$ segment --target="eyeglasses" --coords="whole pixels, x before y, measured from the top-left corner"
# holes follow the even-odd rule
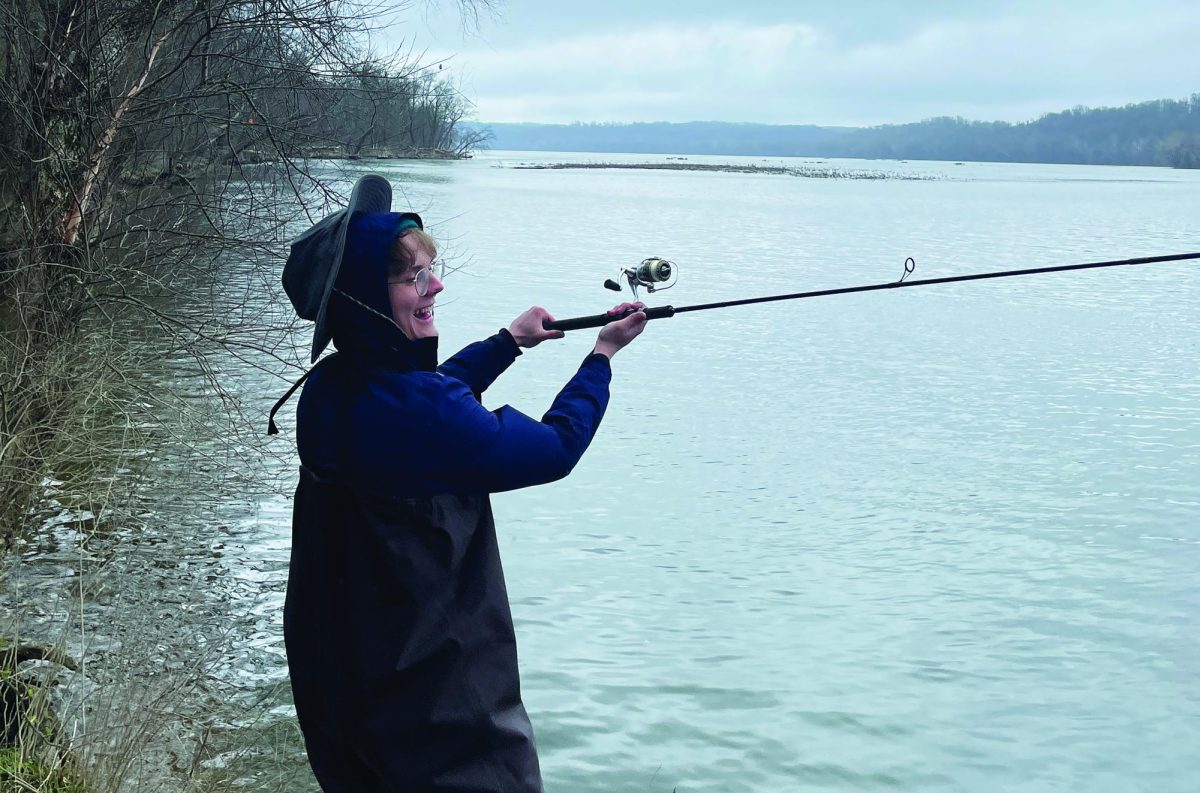
[[[418,297],[424,297],[428,295],[432,279],[435,275],[441,281],[444,275],[444,266],[442,262],[438,261],[418,270],[414,277],[405,279],[389,279],[388,284],[414,284]]]

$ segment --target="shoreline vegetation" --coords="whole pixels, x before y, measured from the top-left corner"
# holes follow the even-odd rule
[[[694,163],[676,161],[657,163],[621,163],[617,162],[536,164],[524,163],[508,167],[515,170],[612,169],[627,170],[654,170],[716,172],[748,174],[781,175],[804,178],[870,180],[933,181],[941,177],[927,174],[909,174],[889,171],[818,167],[814,166],[780,166],[745,164]]]
[[[16,136],[0,153],[0,206],[13,221],[0,230],[0,271],[9,285],[0,296],[0,383],[9,409],[0,414],[0,548],[34,527],[28,519],[46,477],[81,479],[81,459],[109,466],[107,454],[82,454],[98,421],[91,413],[102,401],[113,407],[117,424],[136,424],[121,395],[100,395],[93,386],[103,362],[131,353],[123,341],[104,331],[120,313],[138,313],[192,350],[201,339],[225,336],[208,325],[159,309],[172,294],[186,294],[183,275],[210,271],[223,256],[256,251],[263,267],[275,267],[269,248],[283,243],[291,220],[309,216],[301,204],[330,205],[341,197],[310,168],[313,160],[447,160],[466,158],[488,138],[461,125],[472,107],[449,78],[401,52],[379,54],[366,48],[353,32],[370,21],[369,10],[358,6],[289,6],[261,0],[235,0],[218,26],[209,7],[98,0],[87,19],[68,26],[52,14],[0,33],[0,58],[13,82],[0,98],[0,124]]]

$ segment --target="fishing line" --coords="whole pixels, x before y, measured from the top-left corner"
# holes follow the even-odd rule
[[[903,274],[898,281],[856,286],[817,290],[678,307],[668,306],[643,309],[648,319],[669,318],[682,313],[726,308],[754,304],[893,289],[925,286],[979,280],[1123,266],[1139,265],[1200,259],[1200,252],[1189,253],[1011,270],[988,272],[926,279],[906,280],[915,269],[915,260],[909,256],[905,261]],[[544,323],[546,329],[568,331],[602,326],[630,315],[632,311],[616,316],[604,314],[572,318]],[[625,271],[636,298],[636,285],[648,286],[645,281],[637,280],[637,268]],[[665,261],[656,257],[653,261]]]

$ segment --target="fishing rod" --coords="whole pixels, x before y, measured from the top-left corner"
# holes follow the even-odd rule
[[[915,287],[969,281],[1121,266],[1139,265],[1200,259],[1200,252],[1022,269],[987,272],[927,279],[905,280],[915,271],[916,262],[911,256],[905,260],[903,274],[898,281],[856,286],[809,291],[678,307],[666,306],[642,309],[649,319],[670,318],[677,314],[761,303],[892,289]],[[649,257],[635,267],[622,270],[621,275],[627,282],[636,301],[638,287],[644,287],[649,293],[669,288],[677,282],[679,269],[675,263],[659,257]],[[545,329],[568,331],[602,326],[621,319],[634,312],[629,311],[622,314],[613,316],[602,314],[543,322]],[[605,282],[606,288],[621,291],[620,285],[610,279]]]

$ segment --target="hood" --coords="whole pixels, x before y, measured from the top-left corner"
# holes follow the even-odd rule
[[[350,220],[342,263],[329,303],[328,312],[333,344],[341,354],[361,360],[365,365],[380,365],[398,369],[432,371],[437,366],[437,337],[410,340],[391,318],[391,308],[388,295],[387,274],[393,243],[402,231],[415,227],[411,213],[356,213]]]

